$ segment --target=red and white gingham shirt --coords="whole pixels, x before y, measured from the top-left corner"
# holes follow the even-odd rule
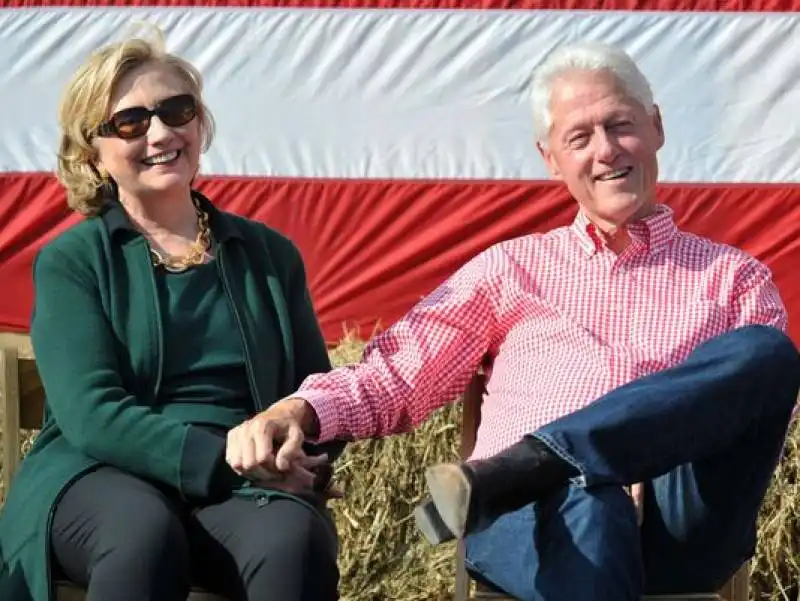
[[[362,363],[307,377],[296,396],[307,399],[320,417],[320,442],[336,437],[374,438],[410,430],[460,394],[487,353],[492,360],[473,459],[495,454],[542,425],[587,405],[605,393],[634,379],[677,364],[702,341],[745,324],[769,324],[786,330],[787,314],[767,268],[744,252],[676,229],[671,209],[661,204],[653,215],[628,227],[631,243],[619,256],[607,249],[588,220],[580,213],[571,226],[499,243],[471,260],[366,348]]]

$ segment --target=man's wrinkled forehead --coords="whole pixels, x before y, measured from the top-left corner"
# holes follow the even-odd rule
[[[552,121],[551,130],[567,125],[567,122],[587,118],[609,118],[617,114],[630,113],[645,110],[641,103],[627,91],[624,85],[613,73],[605,71],[575,71],[559,74],[552,83],[549,108]]]

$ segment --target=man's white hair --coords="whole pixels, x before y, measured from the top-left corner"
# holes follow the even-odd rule
[[[628,54],[616,47],[598,42],[583,42],[566,46],[554,52],[534,71],[531,82],[531,99],[534,123],[534,131],[539,142],[545,144],[552,125],[552,117],[550,111],[550,105],[553,84],[560,75],[570,71],[591,71],[608,70],[615,76],[628,94],[644,106],[649,115],[655,111],[653,95],[649,82]]]

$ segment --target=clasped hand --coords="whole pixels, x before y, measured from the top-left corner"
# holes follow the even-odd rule
[[[305,402],[300,399],[285,399],[229,431],[227,436],[226,461],[236,473],[262,487],[296,494],[321,496],[326,499],[343,497],[342,492],[332,484],[332,472],[327,455],[307,455],[303,447],[305,437],[301,426]]]

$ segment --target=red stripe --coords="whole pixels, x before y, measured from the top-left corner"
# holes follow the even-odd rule
[[[544,231],[570,222],[576,209],[561,186],[545,182],[455,182],[324,180],[275,180],[214,177],[200,182],[200,188],[221,207],[266,223],[290,236],[300,247],[305,258],[315,304],[328,341],[338,340],[345,326],[357,326],[368,336],[376,322],[389,325],[462,263],[494,242],[534,231]],[[792,316],[794,339],[800,341],[800,280],[795,276],[800,259],[800,186],[710,186],[670,185],[661,187],[661,199],[675,209],[681,227],[745,249],[771,266]],[[77,219],[66,210],[61,189],[55,180],[46,174],[0,174],[0,279],[5,293],[0,293],[0,329],[26,329],[32,300],[31,264],[38,247]]]
[[[6,0],[2,7],[89,6],[166,6],[189,7],[194,6],[217,7],[271,7],[389,9],[500,9],[517,10],[540,9],[585,10],[631,10],[676,11],[789,12],[800,11],[800,0],[85,0],[81,2],[70,0]]]

